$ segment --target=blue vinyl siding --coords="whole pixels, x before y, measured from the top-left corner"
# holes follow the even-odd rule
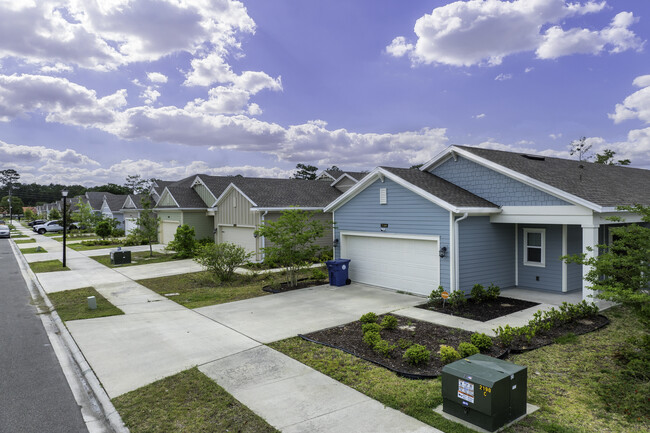
[[[567,228],[567,253],[570,255],[582,253],[582,230],[580,226],[570,225]],[[580,289],[582,288],[582,265],[572,263],[567,265],[567,290],[570,291]]]
[[[535,224],[533,225],[519,224],[518,243],[519,287],[562,292],[562,263],[560,259],[562,252],[562,225],[541,225]],[[524,228],[541,228],[546,229],[545,238],[545,267],[530,266],[523,264],[524,260],[523,247],[525,241],[524,236]],[[535,279],[539,275],[539,282]]]
[[[387,179],[383,183],[378,180],[369,186],[348,202],[335,211],[334,216],[336,224],[336,238],[340,240],[339,231],[380,232],[380,224],[389,224],[386,233],[391,233],[440,236],[440,247],[446,246],[449,250],[449,224],[450,216],[449,212],[391,181]],[[450,256],[440,258],[440,284],[449,291]],[[379,205],[380,188],[386,188],[387,205]],[[339,257],[340,251],[337,246],[334,256]]]
[[[525,184],[461,157],[455,161],[451,158],[432,170],[432,173],[473,193],[500,206],[543,206],[572,205],[567,202]]]
[[[471,217],[459,222],[459,269],[460,289],[468,293],[475,284],[481,284],[486,288],[492,283],[502,288],[515,286],[515,232],[514,225],[508,224],[491,224],[488,216],[482,217]]]

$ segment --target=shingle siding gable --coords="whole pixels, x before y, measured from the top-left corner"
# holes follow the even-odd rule
[[[571,205],[567,202],[488,168],[459,156],[456,161],[452,158],[433,168],[430,172],[474,194],[501,206],[548,206]]]

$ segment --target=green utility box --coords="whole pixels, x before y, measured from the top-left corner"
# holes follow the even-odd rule
[[[442,371],[443,412],[447,413],[489,431],[494,431],[514,420],[526,414],[527,400],[527,368],[506,361],[479,354],[446,365]]]
[[[120,264],[126,264],[131,263],[131,251],[123,251],[120,250],[116,251],[112,251],[110,252],[111,264],[117,265]]]

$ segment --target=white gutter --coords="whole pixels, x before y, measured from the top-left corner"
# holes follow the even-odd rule
[[[454,259],[455,265],[454,263],[455,275],[455,286],[454,290],[460,290],[459,273],[459,227],[458,223],[468,217],[469,213],[466,212],[462,217],[455,220],[454,222],[455,226],[454,235]]]

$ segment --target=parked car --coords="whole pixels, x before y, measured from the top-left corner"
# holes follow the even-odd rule
[[[47,232],[56,232],[63,231],[62,221],[49,221],[43,224],[33,226],[33,231],[38,233],[43,234]]]
[[[48,221],[44,220],[35,220],[28,223],[28,226],[32,227],[36,225],[41,225],[46,223]]]
[[[0,225],[0,238],[10,238],[10,230],[8,226],[6,225]]]

